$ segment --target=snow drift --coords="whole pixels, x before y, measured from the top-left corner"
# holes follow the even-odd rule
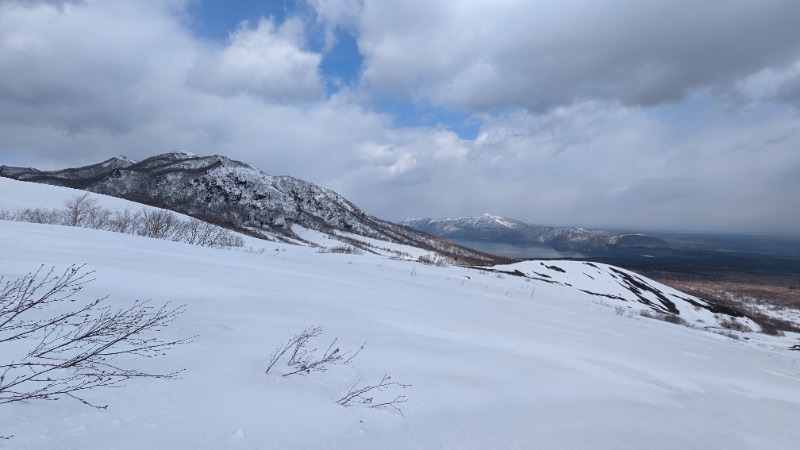
[[[682,299],[682,294],[611,266],[539,261],[482,269],[443,267],[377,255],[320,253],[314,248],[247,238],[244,250],[215,249],[89,229],[0,221],[0,274],[13,280],[43,264],[62,268],[80,262],[97,271],[81,296],[110,296],[108,301],[121,306],[142,298],[186,304],[186,312],[162,331],[165,339],[197,338],[160,358],[137,360],[141,368],[158,373],[184,369],[179,380],[136,380],[119,389],[96,390],[85,394],[92,403],[111,405],[103,411],[67,399],[0,406],[0,434],[15,437],[0,441],[0,448],[171,449],[347,448],[351,449],[486,448],[609,448],[622,449],[661,448],[792,449],[800,439],[800,353],[786,349],[795,336],[768,339],[754,333],[738,333],[740,339],[630,314],[619,315],[607,305],[652,309],[651,303],[670,310],[669,301],[692,323],[710,325],[715,312]],[[299,331],[317,324],[325,325],[324,346],[335,337],[344,350],[366,346],[352,364],[332,366],[327,372],[288,377],[265,373],[271,353]],[[404,390],[403,416],[391,408],[344,407],[335,402],[359,380],[379,380],[384,374],[411,386]],[[12,200],[0,189],[0,208],[13,203],[54,208],[53,187],[21,183]]]

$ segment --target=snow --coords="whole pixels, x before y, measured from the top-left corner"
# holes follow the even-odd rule
[[[133,361],[138,367],[163,372],[185,369],[178,380],[134,380],[122,388],[87,392],[87,400],[111,406],[101,411],[69,399],[0,405],[0,435],[15,435],[0,442],[0,448],[17,449],[320,449],[490,449],[658,448],[795,449],[800,438],[800,353],[775,347],[763,348],[712,333],[635,316],[619,316],[577,288],[606,292],[616,286],[581,264],[547,272],[574,287],[493,272],[455,267],[436,267],[374,255],[327,254],[305,247],[251,240],[265,252],[248,252],[206,248],[96,230],[0,221],[0,274],[14,280],[42,264],[64,268],[73,263],[86,263],[96,279],[80,294],[86,299],[107,295],[114,305],[127,305],[139,298],[186,305],[186,312],[162,331],[165,339],[195,336],[193,342],[170,350],[165,357]],[[320,373],[283,378],[277,373],[264,374],[271,352],[305,327],[323,324],[326,330],[317,346],[326,347],[335,336],[345,351],[367,345],[353,363]],[[335,404],[358,379],[376,382],[385,374],[413,387],[387,395],[407,395],[401,411]],[[25,182],[12,193],[0,178],[0,207],[60,207],[74,192]],[[525,273],[533,267],[516,266]]]
[[[556,283],[569,290],[569,297],[577,300],[581,298],[598,303],[624,307],[631,312],[654,311],[645,302],[651,302],[661,308],[664,304],[662,298],[674,305],[681,317],[691,325],[700,328],[717,327],[720,320],[729,317],[716,315],[708,309],[697,306],[708,304],[700,299],[678,291],[655,281],[646,279],[630,271],[605,264],[580,261],[528,261],[509,265],[496,266],[495,270],[518,271],[531,277]],[[635,295],[622,277],[623,273],[644,283],[653,290],[641,291],[639,296]],[[759,325],[747,318],[737,318],[738,322],[753,330],[760,330]],[[692,300],[694,304],[687,301]]]
[[[351,233],[341,232],[337,232],[334,236],[339,236],[356,241],[370,248],[370,250],[386,256],[392,256],[403,255],[405,259],[411,259],[415,260],[421,257],[428,257],[432,258],[436,255],[433,252],[408,245],[388,242]]]
[[[344,229],[365,236],[404,244],[438,248],[441,252],[476,261],[489,260],[484,254],[452,245],[444,241],[431,242],[430,237],[368,215],[352,203],[332,191],[292,177],[272,177],[248,164],[217,155],[201,157],[172,153],[147,158],[134,167],[118,159],[112,159],[100,164],[79,168],[50,172],[42,172],[35,169],[0,167],[3,173],[20,179],[47,183],[64,184],[68,180],[83,180],[86,191],[100,192],[122,198],[135,198],[150,204],[166,205],[190,215],[206,217],[220,223],[229,223],[272,241],[298,242],[286,234],[285,227],[295,224],[325,232],[334,237],[336,231]]]
[[[87,191],[36,183],[13,180],[8,178],[0,177],[0,210],[12,210],[28,208],[63,208],[66,201],[76,196],[83,196]],[[100,194],[90,193],[90,197],[96,199],[98,205],[108,209],[128,209],[135,211],[149,207],[130,201]]]

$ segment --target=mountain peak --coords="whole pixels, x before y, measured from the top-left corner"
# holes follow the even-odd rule
[[[663,240],[641,234],[622,234],[590,229],[573,227],[551,227],[534,225],[484,212],[481,216],[451,219],[425,220],[407,220],[400,223],[437,236],[464,242],[485,241],[493,241],[526,245],[544,245],[560,251],[592,251],[613,248],[646,247],[662,247],[668,245]]]
[[[500,226],[508,228],[515,228],[516,226],[515,221],[499,216],[488,213],[483,213],[478,219],[485,221],[489,221]]]
[[[168,153],[160,155],[161,156],[169,156],[180,159],[195,158],[199,156],[195,154],[190,152],[189,152],[177,150],[177,151],[168,152]]]
[[[136,163],[136,161],[130,159],[123,155],[119,155],[111,158],[101,163],[100,162],[100,166],[105,167],[115,167],[113,168],[127,167]]]
[[[448,255],[458,260],[476,264],[498,261],[502,259],[417,232],[371,216],[337,193],[302,180],[286,176],[271,176],[251,165],[219,155],[200,156],[187,152],[179,151],[154,156],[135,163],[123,157],[112,158],[106,162],[80,168],[48,172],[19,168],[2,168],[0,175],[24,181],[30,181],[81,189],[166,208],[259,237],[274,240],[305,242],[293,229],[295,225],[357,242],[354,235],[416,247]]]

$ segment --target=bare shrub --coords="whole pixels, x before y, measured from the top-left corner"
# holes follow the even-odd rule
[[[307,374],[317,371],[326,371],[328,365],[337,364],[348,364],[362,351],[366,344],[366,341],[355,351],[342,352],[336,345],[338,338],[333,339],[326,351],[319,355],[316,348],[309,350],[308,346],[311,340],[321,336],[323,329],[323,325],[317,325],[305,329],[288,340],[286,344],[274,351],[270,358],[265,374],[267,374],[284,355],[289,355],[286,365],[289,369],[281,375],[285,377],[297,374]]]
[[[679,325],[688,326],[688,322],[677,314],[662,314],[660,320],[671,323]]]
[[[624,316],[628,309],[627,307],[620,305],[615,305],[614,308],[616,315],[620,316]]]
[[[260,255],[264,254],[267,250],[263,248],[256,249],[252,247],[248,247],[246,248],[242,248],[240,251],[243,253],[247,253],[251,254]]]
[[[72,226],[77,226],[98,229],[106,229],[111,215],[111,213],[98,205],[96,199],[89,197],[89,192],[82,195],[75,195],[64,203],[64,209],[27,208],[17,211],[11,219],[31,223],[54,224]]]
[[[689,326],[688,322],[677,314],[665,313],[660,313],[652,311],[646,310],[642,310],[639,314],[643,317],[651,318],[679,325],[685,326]]]
[[[352,254],[358,254],[356,255],[364,254],[364,251],[355,247],[347,245],[338,245],[333,247],[321,250],[322,253],[329,253]]]
[[[81,195],[76,195],[65,202],[65,224],[71,226],[86,226],[90,212],[95,209],[98,208],[96,199],[90,198],[88,193]]]
[[[12,220],[22,221],[31,223],[50,224],[63,224],[65,216],[62,211],[55,209],[35,208],[37,209],[30,209],[18,210]]]
[[[104,304],[106,297],[85,301],[75,297],[90,280],[91,272],[85,271],[83,266],[72,265],[59,276],[53,269],[45,272],[43,267],[16,280],[6,282],[0,289],[0,376],[0,404],[36,400],[55,400],[67,396],[92,407],[107,408],[89,403],[82,394],[89,390],[101,387],[116,387],[133,378],[172,378],[178,373],[156,374],[124,366],[114,360],[124,356],[156,357],[174,345],[185,343],[189,340],[161,340],[149,334],[158,332],[184,311],[183,305],[172,309],[168,303],[158,307],[151,306],[148,301],[137,301],[127,309],[113,310]]]
[[[734,333],[730,331],[718,330],[709,330],[716,334],[718,334],[735,340],[739,340],[740,338],[739,336]]]
[[[433,265],[439,267],[444,267],[450,265],[452,265],[456,262],[451,258],[447,257],[438,255],[420,255],[417,259],[417,261],[423,264],[429,265]]]
[[[200,246],[220,248],[221,247],[243,247],[244,241],[241,237],[222,227],[194,218],[192,218],[187,221],[180,221],[179,218],[173,228],[172,240]]]
[[[94,205],[87,209],[83,226],[88,228],[97,229],[108,229],[110,225],[111,215],[112,215],[110,211],[99,206]]]
[[[456,263],[455,259],[445,256],[440,256],[435,259],[434,264],[438,267],[444,267],[449,266],[457,264]]]
[[[179,222],[177,216],[169,211],[157,209],[151,210],[142,210],[141,226],[137,231],[138,235],[159,239],[170,239],[175,232]]]
[[[137,231],[141,223],[141,212],[132,212],[127,209],[118,209],[110,214],[106,230],[110,231],[129,234],[138,234]]]
[[[122,209],[111,211],[98,206],[95,199],[89,198],[87,193],[81,196],[76,196],[66,202],[64,209],[24,209],[13,212],[0,210],[0,219],[37,223],[85,227],[162,239],[169,239],[207,247],[243,247],[244,241],[241,237],[222,227],[194,218],[184,222],[177,215],[165,210],[153,210],[143,209],[138,212]]]
[[[196,244],[205,241],[205,231],[203,226],[203,222],[197,219],[192,219],[187,222],[183,223],[178,232],[179,240],[191,244]]]
[[[366,342],[354,351],[342,352],[337,345],[336,337],[321,355],[316,348],[309,350],[309,343],[323,334],[323,325],[310,326],[294,336],[272,353],[265,375],[270,372],[280,359],[286,359],[287,371],[281,375],[285,377],[292,375],[326,371],[329,365],[338,364],[349,364],[364,349]],[[408,401],[405,395],[397,395],[393,398],[381,399],[376,400],[376,394],[395,388],[405,389],[412,385],[392,381],[390,376],[384,375],[380,382],[372,384],[363,384],[363,378],[356,381],[344,396],[335,401],[338,405],[349,406],[355,404],[362,404],[371,407],[391,407],[403,415],[399,405]]]
[[[214,247],[244,247],[244,239],[240,236],[224,228],[203,222],[209,227],[209,233],[205,240],[198,244],[199,245]]]
[[[433,258],[427,255],[420,255],[417,259],[417,261],[423,264],[429,265],[433,265]]]
[[[359,379],[349,390],[345,395],[336,401],[337,405],[348,406],[352,404],[361,404],[366,405],[372,408],[383,407],[390,407],[396,410],[402,415],[404,415],[399,405],[408,401],[407,397],[403,395],[397,395],[393,398],[389,400],[376,400],[375,395],[390,389],[395,388],[405,389],[413,385],[392,381],[390,376],[384,375],[381,381],[375,384],[368,384],[361,386],[363,379]]]
[[[725,317],[718,323],[724,328],[730,330],[742,332],[752,332],[753,330],[747,325],[738,321],[736,317]]]

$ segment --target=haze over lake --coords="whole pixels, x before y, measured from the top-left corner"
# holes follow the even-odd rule
[[[537,245],[529,243],[493,241],[483,240],[463,240],[451,239],[456,243],[485,252],[498,255],[526,259],[543,258],[547,259],[556,258],[586,258],[584,254],[577,252],[565,252],[559,251],[544,245]]]

